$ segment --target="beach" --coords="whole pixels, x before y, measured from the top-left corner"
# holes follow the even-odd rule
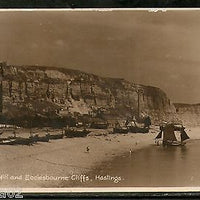
[[[96,166],[101,165],[102,162],[111,160],[115,157],[129,151],[133,152],[142,148],[148,147],[150,145],[154,145],[154,139],[159,131],[159,127],[155,126],[152,126],[149,133],[145,134],[140,133],[134,134],[135,133],[121,134],[111,134],[111,129],[101,130],[92,129],[90,134],[84,138],[65,138],[57,140],[51,140],[48,142],[39,142],[31,146],[21,145],[8,145],[0,146],[0,159],[1,163],[0,182],[0,187],[24,187],[28,188],[35,187],[39,188],[44,187],[52,187],[73,186],[73,182],[71,178],[73,174],[75,178],[74,184],[77,181],[83,181],[80,175],[84,176]],[[200,139],[199,127],[187,128],[187,132],[191,139]]]

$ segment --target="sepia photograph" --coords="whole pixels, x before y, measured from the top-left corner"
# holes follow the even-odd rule
[[[168,9],[155,12],[151,9],[114,9],[100,10],[94,9],[76,10],[66,10],[0,10],[0,162],[0,188],[18,188],[47,191],[48,189],[65,191],[97,189],[117,191],[129,188],[129,191],[148,190],[158,191],[167,188],[200,188],[200,91],[200,55],[200,26],[200,10],[184,9]]]

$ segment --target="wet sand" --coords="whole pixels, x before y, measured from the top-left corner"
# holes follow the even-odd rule
[[[77,175],[86,174],[94,167],[101,164],[101,162],[109,160],[125,152],[132,151],[146,147],[154,143],[154,139],[158,132],[159,128],[153,126],[148,134],[136,134],[132,133],[126,134],[110,134],[110,130],[94,130],[85,138],[65,138],[57,140],[51,140],[47,143],[43,142],[39,142],[31,146],[24,146],[20,145],[16,146],[0,146],[0,159],[1,165],[0,170],[0,187],[29,187],[61,187],[63,180],[41,180],[37,177],[42,176],[64,177],[67,177],[73,174]],[[186,130],[191,138],[192,139],[200,139],[200,128],[197,127]],[[34,176],[35,180],[31,180],[27,178],[29,176]],[[70,181],[66,181],[64,185],[70,184]],[[90,150],[87,152],[88,145]],[[40,130],[36,131],[40,133]]]

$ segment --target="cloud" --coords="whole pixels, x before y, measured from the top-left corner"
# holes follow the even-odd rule
[[[0,23],[1,27],[0,38],[0,56],[1,60],[7,60],[12,64],[28,64],[33,65],[37,63],[38,65],[59,66],[77,69],[97,74],[103,76],[120,77],[143,84],[153,85],[165,90],[169,96],[173,100],[177,102],[200,102],[200,95],[198,91],[200,67],[199,69],[200,59],[199,55],[200,49],[200,27],[196,25],[200,23],[200,11],[168,11],[164,13],[150,13],[147,11],[123,11],[101,12],[87,12],[75,11],[71,12],[63,11],[55,12],[57,11],[37,11],[33,12],[0,12]],[[185,96],[185,91],[188,86],[190,88]]]

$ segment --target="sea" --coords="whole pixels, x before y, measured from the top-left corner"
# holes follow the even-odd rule
[[[88,175],[91,180],[84,184],[78,186],[85,187],[152,187],[185,187],[200,186],[200,140],[191,140],[184,146],[180,146],[166,147],[154,145],[153,144],[146,148],[123,154],[114,158],[113,160],[105,162],[91,170]]]

